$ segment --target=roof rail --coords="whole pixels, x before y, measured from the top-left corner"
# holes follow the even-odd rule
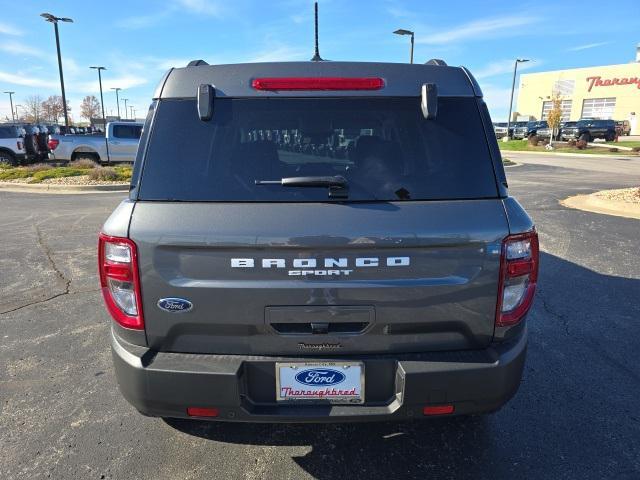
[[[428,65],[443,66],[447,66],[447,64],[444,60],[440,59],[430,59],[424,64]]]
[[[197,59],[199,60],[193,60],[188,63],[187,67],[197,66],[204,65],[209,65],[207,62],[201,59]]]

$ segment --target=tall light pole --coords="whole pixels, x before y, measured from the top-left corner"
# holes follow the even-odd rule
[[[15,124],[15,117],[13,104],[12,99],[12,95],[16,93],[13,91],[6,91],[3,93],[9,94],[10,100],[10,104],[12,116],[12,120]]]
[[[102,70],[106,70],[106,67],[98,66],[91,66],[90,69],[94,69],[98,71],[99,83],[100,92],[101,108],[102,113],[103,125],[106,129],[106,119],[104,111],[104,109],[103,92],[101,78],[101,72]]]
[[[135,120],[135,118],[134,114],[135,110],[134,106],[129,106],[131,114],[131,119]]]
[[[16,104],[15,107],[15,118],[19,120],[19,118],[18,107],[22,107],[22,105]]]
[[[530,61],[529,59],[516,59],[514,63],[514,69],[512,82],[512,86],[510,100],[509,112],[507,124],[507,134],[505,138],[510,139],[510,128],[512,109],[513,97],[514,93],[517,69],[519,63],[524,63]]]
[[[128,117],[127,114],[128,116],[127,109],[127,105],[128,99],[123,99],[123,100],[125,104],[124,111],[125,109],[125,119],[129,118]]]
[[[401,29],[396,30],[392,33],[399,35],[410,35],[410,63],[413,64],[414,48],[414,32],[409,30]]]
[[[42,13],[41,15],[47,22],[53,23],[55,35],[57,51],[58,60],[59,72],[61,87],[62,98],[63,108],[65,120],[65,125],[68,129],[69,125],[67,108],[62,65],[60,46],[58,27],[58,21],[67,22],[73,22],[72,18],[61,17],[57,17],[51,14],[47,13]]]
[[[119,99],[118,92],[122,89],[119,87],[111,87],[111,90],[115,90],[117,103],[117,114],[119,121],[120,119],[120,112],[119,103]]]

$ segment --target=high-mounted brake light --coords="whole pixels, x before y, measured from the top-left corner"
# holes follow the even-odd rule
[[[355,78],[343,77],[271,77],[269,78],[256,78],[252,80],[252,87],[257,90],[280,91],[303,91],[326,90],[378,90],[384,87],[384,79],[377,77],[359,77]]]
[[[521,321],[532,305],[537,282],[539,258],[538,236],[535,230],[524,234],[507,236],[503,241],[502,249],[498,298],[495,322],[496,326],[509,326],[514,325]]]
[[[108,236],[101,233],[99,237],[98,253],[99,263],[99,271],[102,293],[107,309],[115,321],[125,328],[144,330],[144,323],[142,311],[140,283],[139,279],[137,257],[137,251],[135,243],[126,238]]]

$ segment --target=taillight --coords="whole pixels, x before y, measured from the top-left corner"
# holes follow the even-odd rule
[[[538,236],[535,230],[522,234],[509,236],[503,239],[497,308],[495,326],[510,326],[516,324],[526,315],[532,304],[536,287],[538,273],[539,253]]]
[[[59,140],[54,138],[50,138],[48,141],[48,146],[51,151],[55,150],[59,144]]]
[[[254,89],[258,90],[281,91],[302,91],[325,90],[378,90],[384,87],[384,79],[377,77],[360,77],[356,78],[352,77],[272,77],[268,78],[257,78],[253,79],[251,84]]]
[[[140,330],[144,329],[144,323],[142,311],[140,285],[138,272],[137,251],[135,243],[126,238],[108,236],[101,233],[99,237],[98,253],[99,257],[99,271],[102,293],[107,309],[115,321],[125,328]]]

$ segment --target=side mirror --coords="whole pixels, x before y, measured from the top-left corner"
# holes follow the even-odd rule
[[[197,98],[197,105],[199,117],[201,121],[207,121],[211,120],[213,113],[213,109],[215,94],[215,90],[213,86],[209,84],[202,84],[198,87]]]
[[[437,88],[436,84],[431,83],[427,83],[422,85],[421,92],[421,108],[424,118],[429,120],[437,118],[438,101],[438,97]]]

